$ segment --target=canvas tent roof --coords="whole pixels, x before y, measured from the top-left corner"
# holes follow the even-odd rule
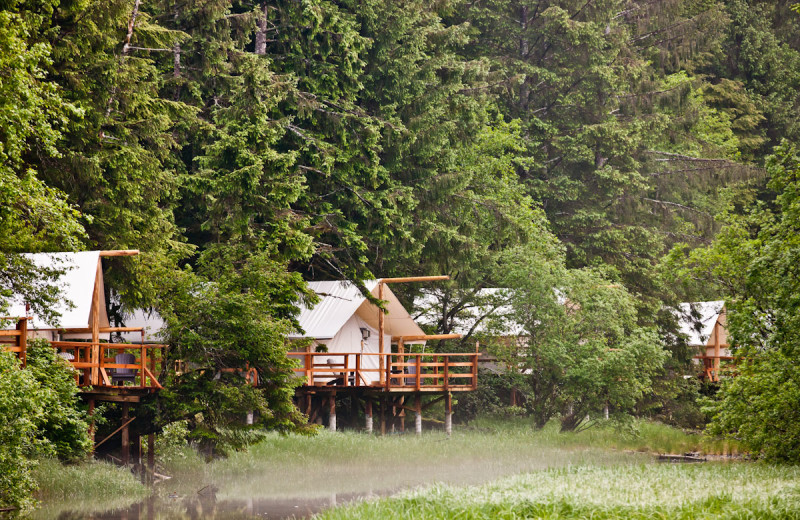
[[[123,323],[125,327],[140,327],[144,329],[144,340],[146,343],[153,342],[160,342],[164,341],[164,334],[162,330],[164,326],[164,319],[154,310],[135,309],[135,310],[123,313]],[[142,334],[139,332],[122,332],[121,337],[130,342],[135,343],[142,341]]]
[[[62,300],[54,309],[61,316],[57,323],[48,323],[41,316],[31,315],[30,328],[40,330],[62,328],[89,328],[95,282],[100,282],[100,327],[108,327],[108,320],[104,298],[102,271],[100,267],[100,251],[89,252],[68,252],[25,254],[37,267],[54,268],[64,271],[56,281]],[[27,316],[26,305],[19,297],[12,297],[10,306],[6,314],[10,316]]]
[[[301,306],[301,312],[298,318],[303,333],[290,335],[291,338],[311,338],[322,340],[333,338],[351,317],[356,313],[374,329],[378,329],[378,308],[369,302],[354,283],[343,281],[327,281],[325,282],[310,282],[309,287],[320,296],[320,301],[312,307]],[[387,313],[384,318],[384,330],[387,335],[396,336],[417,336],[425,334],[412,318],[389,287],[385,284],[383,299],[387,301]],[[379,280],[369,280],[364,282],[367,289],[373,296],[377,297]]]
[[[696,346],[705,346],[713,332],[715,324],[724,307],[725,301],[709,301],[705,302],[693,302],[681,303],[679,306],[679,329],[681,333],[687,336],[689,345]],[[693,317],[693,309],[696,313],[698,318]]]

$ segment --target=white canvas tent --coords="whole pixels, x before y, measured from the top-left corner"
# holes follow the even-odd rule
[[[140,332],[121,332],[120,335],[125,341],[132,343],[139,343],[143,341],[146,343],[163,343],[165,339],[163,331],[164,321],[162,317],[154,310],[135,309],[129,312],[123,312],[122,320],[125,327],[143,329],[143,334]]]
[[[690,346],[699,347],[704,351],[704,355],[714,356],[715,343],[718,339],[720,345],[724,346],[719,355],[728,356],[729,352],[727,348],[727,336],[725,314],[725,301],[708,301],[706,302],[698,302],[680,303],[679,308],[679,331],[687,337],[687,342]]]
[[[724,301],[709,301],[705,302],[682,303],[679,307],[679,316],[680,332],[686,336],[689,345],[697,348],[702,353],[695,356],[695,362],[704,364],[704,378],[714,382],[719,381],[722,359],[730,359],[731,352],[727,336],[725,306]]]
[[[369,302],[353,283],[340,281],[310,282],[309,286],[321,299],[314,307],[301,307],[301,313],[298,320],[303,331],[292,335],[290,339],[310,338],[314,341],[310,348],[313,353],[321,345],[325,346],[329,355],[323,357],[329,364],[344,364],[344,357],[336,353],[379,353],[379,308]],[[385,285],[383,295],[388,313],[384,315],[384,351],[388,354],[394,336],[424,336],[424,332],[411,317],[388,286]],[[379,356],[363,356],[361,363],[362,368],[376,370],[379,366]],[[363,282],[370,293],[377,298],[379,280],[372,280]],[[363,376],[367,385],[379,380],[378,372],[365,372]],[[351,356],[348,361],[348,368],[355,369],[355,357]],[[423,340],[412,340],[405,343],[425,344]],[[367,338],[362,342],[363,336],[368,334]]]
[[[56,322],[50,323],[42,317],[29,312],[25,302],[18,297],[13,297],[7,315],[12,316],[30,316],[29,330],[37,331],[39,335],[54,335],[57,329],[86,329],[91,327],[93,308],[98,309],[99,324],[101,328],[110,326],[106,310],[101,262],[99,250],[88,252],[69,252],[25,254],[37,267],[56,269],[63,271],[54,284],[59,288],[61,299],[54,310],[61,316]],[[72,334],[68,337],[74,338],[85,336],[90,339],[92,334]],[[95,295],[100,300],[93,306]]]

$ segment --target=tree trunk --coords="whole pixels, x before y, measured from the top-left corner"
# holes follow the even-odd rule
[[[266,55],[267,26],[267,4],[265,3],[262,9],[262,13],[257,22],[257,28],[255,38],[255,54],[260,55]]]

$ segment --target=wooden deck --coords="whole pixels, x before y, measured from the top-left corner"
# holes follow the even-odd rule
[[[378,392],[424,392],[434,393],[471,391],[477,388],[479,353],[358,353],[321,352],[315,353],[305,352],[291,355],[301,358],[302,366],[295,369],[296,373],[306,378],[304,388],[320,391],[331,390],[372,390]]]
[[[153,390],[163,389],[154,374],[161,365],[162,350],[166,345],[158,344],[97,343],[74,341],[54,341],[50,344],[58,351],[59,355],[70,363],[77,370],[76,382],[80,387],[107,388],[112,389],[133,388]],[[132,363],[119,363],[115,357],[120,354],[131,354],[135,357]],[[100,377],[93,384],[92,373],[97,373]],[[99,357],[93,359],[94,352],[99,353]]]
[[[28,317],[16,318],[0,317],[0,320],[13,320],[17,321],[15,330],[0,330],[0,348],[4,348],[9,351],[16,353],[20,360],[23,368],[26,366],[27,358],[27,337]]]
[[[720,382],[720,375],[725,375],[726,372],[730,374],[734,374],[734,367],[731,365],[722,365],[720,361],[731,361],[735,359],[734,356],[716,355],[697,355],[692,358],[695,359],[702,360],[703,364],[703,372],[701,377],[708,382]]]

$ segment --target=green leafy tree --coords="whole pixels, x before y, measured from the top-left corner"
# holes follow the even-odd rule
[[[189,271],[182,273],[170,287],[171,296],[158,308],[166,322],[167,340],[170,344],[164,367],[172,367],[178,359],[186,368],[178,375],[166,370],[162,376],[166,387],[159,395],[157,420],[163,424],[188,418],[191,437],[209,454],[242,448],[260,438],[267,429],[285,432],[308,432],[304,417],[293,405],[294,388],[301,380],[293,376],[295,363],[286,356],[289,346],[284,337],[297,325],[290,318],[297,295],[303,292],[305,285],[299,275],[287,273],[284,264],[277,263],[267,254],[255,255],[244,249],[223,248],[216,255],[206,254],[196,273]],[[246,424],[245,418],[249,412],[256,415],[252,425]]]
[[[49,309],[58,297],[49,285],[58,274],[58,269],[41,269],[17,253],[80,248],[84,233],[80,213],[67,201],[64,193],[47,185],[38,177],[36,167],[26,160],[35,151],[55,161],[60,155],[61,127],[65,118],[78,109],[63,100],[58,86],[47,78],[46,71],[51,62],[51,48],[47,42],[36,42],[30,35],[37,29],[36,17],[19,10],[19,2],[13,2],[0,12],[0,74],[4,78],[0,87],[0,313],[5,308],[11,295],[21,295],[36,312],[49,316]],[[43,2],[43,9],[52,8],[51,3]]]
[[[540,428],[552,418],[558,417],[563,431],[587,428],[607,410],[611,416],[621,420],[632,415],[638,401],[652,388],[653,380],[669,355],[655,329],[638,327],[635,298],[621,286],[609,283],[607,278],[592,270],[565,270],[563,266],[517,262],[506,274],[506,286],[513,287],[511,302],[516,322],[524,325],[526,334],[510,348],[502,344],[494,350],[508,366],[522,374],[518,379],[523,382],[522,393],[527,394],[526,407]],[[521,248],[508,254],[528,256]]]
[[[800,158],[796,146],[785,141],[767,161],[771,196],[768,200],[745,207],[743,211],[732,208],[727,217],[728,223],[711,246],[686,253],[680,250],[672,251],[678,272],[687,277],[697,277],[715,285],[727,302],[729,336],[736,353],[736,376],[723,380],[716,399],[707,401],[707,411],[713,415],[709,431],[736,438],[755,454],[773,460],[796,462],[800,459],[800,449],[797,413],[800,391],[800,375],[795,362],[800,331],[798,307],[800,288],[797,227],[800,215]]]
[[[47,342],[35,340],[30,343],[27,360],[28,366],[23,370],[14,354],[0,350],[0,435],[0,506],[26,508],[33,506],[32,493],[36,486],[31,474],[36,458],[46,456],[56,456],[65,461],[74,461],[83,457],[90,451],[92,444],[85,410],[79,402],[78,388],[74,383],[74,371],[65,361],[59,358]]]

